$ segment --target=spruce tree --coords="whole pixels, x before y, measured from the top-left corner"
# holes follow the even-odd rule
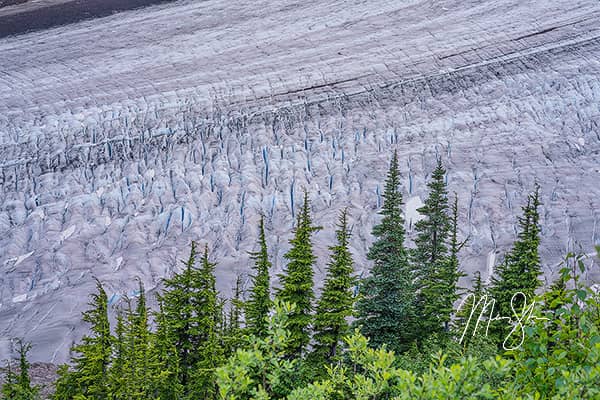
[[[349,243],[350,235],[347,218],[347,210],[343,210],[340,216],[336,233],[337,243],[329,248],[332,253],[330,262],[328,266],[323,291],[317,305],[314,321],[314,333],[313,337],[315,341],[314,352],[318,358],[326,362],[332,361],[337,355],[339,345],[343,342],[343,338],[349,334],[349,325],[347,319],[352,315],[354,299],[352,291],[355,281],[352,256],[349,250]]]
[[[446,186],[444,178],[446,172],[439,158],[437,165],[428,184],[429,194],[422,207],[416,210],[424,217],[415,224],[416,237],[415,242],[416,247],[411,251],[411,258],[416,275],[419,294],[418,293],[417,307],[420,323],[420,330],[429,334],[442,332],[447,326],[452,308],[450,301],[453,296],[455,300],[456,284],[453,274],[450,270],[457,267],[455,258],[448,258],[448,249],[451,227],[451,219],[448,212],[448,199]]]
[[[289,356],[294,357],[300,356],[310,340],[309,329],[312,318],[311,313],[313,309],[314,292],[313,285],[313,265],[316,259],[312,249],[311,234],[321,228],[312,225],[312,220],[310,214],[310,206],[307,193],[305,191],[303,207],[298,216],[297,226],[294,231],[294,237],[290,240],[291,248],[284,256],[288,261],[283,273],[279,275],[282,286],[277,293],[277,298],[281,301],[295,304],[296,306],[288,321],[288,327],[290,331]]]
[[[404,244],[405,237],[404,220],[402,213],[403,200],[400,190],[400,176],[397,153],[394,152],[385,184],[383,207],[379,213],[382,217],[381,222],[373,228],[373,234],[376,238],[367,255],[373,262],[370,276],[362,280],[360,287],[360,294],[356,305],[357,315],[356,325],[366,337],[370,338],[370,345],[376,348],[386,343],[388,348],[397,352],[401,352],[407,349],[417,336],[414,304],[415,296],[414,276],[408,261],[407,251]]]
[[[272,304],[270,296],[270,279],[269,270],[272,265],[269,260],[265,234],[264,225],[264,217],[261,216],[259,234],[259,251],[250,254],[255,263],[254,266],[255,275],[252,276],[252,287],[249,299],[245,307],[246,323],[246,327],[251,335],[258,337],[265,337],[268,329],[268,315]]]
[[[513,246],[496,270],[491,282],[490,294],[495,301],[494,315],[505,317],[513,316],[513,309],[517,312],[521,311],[526,300],[529,305],[535,295],[535,291],[540,285],[541,264],[538,251],[540,242],[540,231],[538,207],[540,206],[539,195],[539,186],[536,186],[535,191],[528,196],[526,205],[522,208],[523,214],[518,218],[519,230],[518,237]],[[491,326],[496,338],[501,346],[507,333],[511,329],[505,321],[497,321]]]
[[[71,350],[78,355],[72,358],[73,370],[66,367],[59,368],[59,377],[56,383],[55,399],[71,399],[75,397],[98,400],[107,398],[110,391],[109,368],[111,362],[113,338],[111,334],[108,316],[108,301],[107,296],[100,282],[96,281],[97,292],[91,295],[90,309],[84,312],[82,319],[91,325],[91,334],[83,337],[80,344],[75,345]]]

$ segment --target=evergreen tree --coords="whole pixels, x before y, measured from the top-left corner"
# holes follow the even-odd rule
[[[241,317],[244,305],[242,297],[242,286],[241,275],[237,274],[236,283],[234,289],[234,297],[230,301],[228,315],[223,317],[223,339],[224,353],[225,357],[229,357],[243,342],[243,334]]]
[[[168,363],[171,368],[176,368],[178,372],[178,384],[169,386],[177,391],[180,386],[185,398],[214,398],[215,390],[212,378],[215,369],[222,357],[222,346],[218,339],[222,313],[215,285],[214,268],[215,264],[208,261],[208,250],[206,246],[201,262],[201,268],[196,268],[196,245],[192,241],[192,249],[183,271],[164,281],[165,290],[158,298],[161,308],[161,314],[157,317],[161,340],[166,342],[160,344],[163,361]],[[177,363],[173,362],[170,353],[174,349],[177,355]]]
[[[127,299],[126,307],[117,314],[117,325],[115,333],[114,354],[110,372],[111,380],[111,397],[122,399],[146,399],[151,397],[152,380],[154,376],[151,370],[150,335],[148,328],[148,318],[144,288],[140,280],[139,285],[139,296],[136,307],[132,309],[131,300]]]
[[[155,315],[157,326],[157,330],[155,334],[151,336],[150,347],[149,351],[151,356],[151,373],[153,377],[151,381],[151,392],[154,398],[165,400],[178,400],[182,398],[183,394],[183,387],[179,379],[180,375],[179,359],[176,341],[171,337],[172,333],[169,327],[164,309],[163,303],[159,301],[159,310]]]
[[[347,318],[352,315],[354,299],[352,291],[355,281],[353,274],[353,262],[349,247],[350,232],[348,228],[347,209],[340,214],[338,228],[336,232],[337,244],[329,248],[332,253],[331,260],[328,266],[323,290],[317,306],[314,321],[314,338],[315,342],[314,353],[323,361],[330,361],[336,357],[338,352],[338,346],[343,342],[343,338],[349,334],[349,326]]]
[[[415,241],[416,248],[412,253],[412,257],[415,264],[423,270],[423,276],[445,258],[448,252],[448,240],[451,227],[451,222],[448,213],[448,197],[446,185],[444,179],[446,172],[439,158],[438,163],[432,174],[431,181],[426,185],[429,189],[429,194],[422,207],[416,210],[424,217],[415,224],[415,230],[417,234]]]
[[[490,293],[495,301],[494,315],[505,317],[512,316],[513,310],[520,312],[525,302],[530,303],[535,295],[535,291],[540,285],[541,264],[538,251],[540,242],[539,207],[539,185],[532,194],[528,195],[527,203],[522,209],[524,214],[518,218],[519,228],[518,237],[511,250],[505,257],[502,263],[497,267],[491,283]],[[498,321],[492,324],[492,330],[500,343],[511,328],[503,321]]]
[[[282,285],[277,294],[277,298],[283,302],[287,302],[297,305],[289,319],[288,326],[290,333],[289,351],[291,356],[299,356],[310,341],[309,328],[311,321],[312,303],[314,299],[313,280],[313,265],[316,259],[313,253],[311,237],[312,233],[321,228],[313,226],[310,214],[310,206],[307,193],[305,191],[303,207],[298,216],[298,220],[293,239],[289,240],[292,248],[283,256],[289,261],[283,273],[279,275]]]
[[[196,361],[194,350],[199,322],[195,314],[194,303],[194,298],[197,294],[199,281],[199,273],[195,266],[196,260],[196,243],[192,242],[190,255],[182,272],[174,274],[171,278],[162,280],[165,288],[162,294],[158,294],[158,301],[162,305],[161,310],[163,314],[158,317],[159,328],[163,333],[163,337],[170,342],[165,347],[175,347],[178,357],[179,371],[178,382],[187,390],[190,379],[190,374]]]
[[[151,397],[152,380],[154,376],[151,363],[152,357],[150,350],[151,334],[148,321],[148,309],[146,303],[145,289],[143,284],[140,279],[138,289],[139,293],[136,308],[132,320],[132,330],[134,350],[133,353],[133,368],[134,384],[132,390],[133,397],[137,399],[143,399]]]
[[[72,351],[78,355],[72,358],[73,370],[65,366],[59,369],[59,377],[56,383],[55,399],[72,399],[76,397],[97,400],[106,399],[110,391],[109,368],[111,362],[113,338],[110,331],[108,316],[108,301],[107,296],[100,282],[96,281],[97,292],[91,295],[90,309],[83,313],[83,321],[91,324],[91,335],[84,336],[80,344],[73,346]]]
[[[448,243],[448,255],[438,263],[437,267],[432,270],[427,283],[426,296],[427,315],[431,322],[431,326],[438,330],[442,328],[444,332],[449,332],[449,328],[451,317],[454,311],[454,303],[459,299],[458,286],[458,281],[464,274],[460,269],[458,253],[467,241],[459,242],[458,237],[458,200],[456,194],[451,207],[450,228]]]
[[[270,260],[269,262],[264,226],[264,217],[261,217],[259,235],[259,251],[251,254],[252,259],[255,261],[254,267],[255,273],[252,277],[252,287],[249,300],[246,304],[246,326],[250,334],[259,337],[265,337],[268,327],[268,315],[272,304],[270,296],[270,281],[269,270],[272,266]]]
[[[128,390],[130,386],[130,377],[129,372],[132,366],[130,357],[131,355],[130,347],[127,342],[128,336],[126,332],[126,318],[130,315],[120,309],[117,315],[117,322],[113,346],[114,352],[109,374],[110,378],[110,397],[119,399],[123,398],[127,398]],[[132,311],[129,309],[129,313]]]
[[[242,315],[243,302],[242,295],[242,286],[241,275],[238,274],[236,278],[236,283],[234,289],[234,296],[230,303],[229,316],[228,315],[229,329],[232,331],[237,331],[241,329],[242,323],[241,319]]]
[[[24,344],[20,338],[17,342],[19,346],[19,374],[16,374],[12,369],[10,361],[7,364],[7,372],[4,383],[0,392],[0,399],[13,400],[35,400],[38,396],[39,390],[39,386],[32,386],[29,375],[30,364],[27,358],[27,354],[31,348],[30,343]]]
[[[456,255],[451,255],[448,259],[448,247],[452,225],[448,210],[448,199],[446,186],[444,178],[446,172],[439,158],[438,163],[428,184],[429,194],[422,207],[416,210],[424,217],[415,224],[415,230],[417,234],[415,241],[416,248],[411,251],[412,263],[417,275],[418,295],[417,305],[421,331],[430,334],[442,332],[447,326],[452,308],[452,302],[456,297],[457,262]],[[453,250],[458,251],[458,243],[453,244],[457,247]]]
[[[222,323],[222,303],[219,298],[216,288],[216,281],[214,270],[216,263],[209,262],[208,247],[206,244],[201,262],[201,289],[199,295],[195,300],[196,308],[196,313],[200,323],[197,327],[199,336],[195,349],[198,359],[193,372],[193,384],[190,399],[211,399],[216,397],[217,391],[215,376],[216,369],[225,362],[224,351],[221,337],[223,333],[221,329]]]
[[[16,373],[12,370],[12,365],[9,359],[6,364],[6,375],[4,378],[4,383],[0,391],[0,399],[12,399],[17,398],[19,390],[19,386],[17,381],[18,377]]]
[[[480,271],[476,271],[472,283],[472,287],[467,293],[465,298],[457,310],[455,323],[456,329],[456,334],[463,348],[467,348],[476,334],[485,335],[485,327],[487,323],[483,319],[479,324],[477,333],[475,330],[475,326],[479,317],[482,312],[485,305],[486,288],[482,281]],[[484,313],[484,318],[486,314]]]
[[[367,255],[373,262],[370,276],[362,280],[360,287],[360,295],[356,305],[357,319],[355,323],[364,335],[370,339],[370,345],[376,348],[386,343],[389,349],[401,352],[407,349],[417,336],[414,304],[415,300],[415,287],[413,281],[414,276],[409,265],[407,253],[404,244],[405,237],[404,220],[402,213],[402,195],[400,191],[400,176],[397,153],[394,152],[385,184],[383,208],[379,213],[382,217],[381,222],[373,228],[373,234],[376,238]]]

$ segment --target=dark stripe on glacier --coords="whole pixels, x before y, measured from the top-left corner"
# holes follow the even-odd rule
[[[35,9],[31,9],[18,13],[8,15],[0,16],[0,38],[22,34],[33,31],[38,31],[91,19],[105,17],[120,12],[170,2],[174,0],[77,0]]]

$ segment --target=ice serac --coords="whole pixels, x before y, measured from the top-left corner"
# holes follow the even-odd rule
[[[426,195],[425,184],[439,156],[447,166],[449,191],[458,193],[461,238],[469,237],[462,267],[469,272],[480,271],[486,280],[492,257],[496,262],[515,237],[515,221],[527,194],[537,181],[541,186],[542,258],[549,278],[567,249],[591,253],[600,236],[600,4],[595,0],[386,1],[352,2],[315,1],[289,2],[187,1],[118,14],[110,17],[0,40],[0,358],[6,357],[8,337],[23,336],[34,344],[34,360],[64,362],[71,344],[86,330],[79,320],[97,276],[115,303],[136,289],[139,277],[150,292],[180,265],[193,239],[208,245],[217,266],[219,288],[227,296],[237,274],[249,271],[248,251],[255,250],[259,214],[267,216],[268,242],[276,272],[282,269],[296,209],[305,189],[309,193],[316,221],[325,228],[314,243],[320,260],[316,278],[319,287],[339,210],[349,206],[357,272],[369,269],[364,254],[370,244],[392,148],[399,150],[407,212],[414,224],[415,210]],[[597,264],[590,267],[588,279],[600,278]]]

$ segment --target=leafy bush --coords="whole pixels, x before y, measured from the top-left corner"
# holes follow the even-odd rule
[[[474,337],[468,348],[463,348],[449,336],[430,339],[420,351],[414,349],[398,357],[384,346],[380,348],[369,347],[369,341],[357,331],[346,339],[345,360],[326,366],[326,378],[291,390],[294,382],[300,382],[298,377],[294,378],[295,371],[301,370],[302,359],[286,360],[283,351],[288,334],[285,328],[286,313],[291,309],[289,305],[279,305],[271,319],[269,337],[264,339],[252,338],[250,350],[239,350],[217,374],[221,397],[225,399],[237,399],[340,400],[344,399],[367,400],[392,399],[396,400],[421,399],[600,399],[600,326],[598,294],[587,288],[579,287],[574,268],[566,266],[561,272],[559,283],[539,298],[531,316],[548,319],[514,325],[516,334],[523,333],[523,344],[511,351],[491,357],[495,345],[480,337]],[[583,260],[570,254],[565,262],[583,270]]]

